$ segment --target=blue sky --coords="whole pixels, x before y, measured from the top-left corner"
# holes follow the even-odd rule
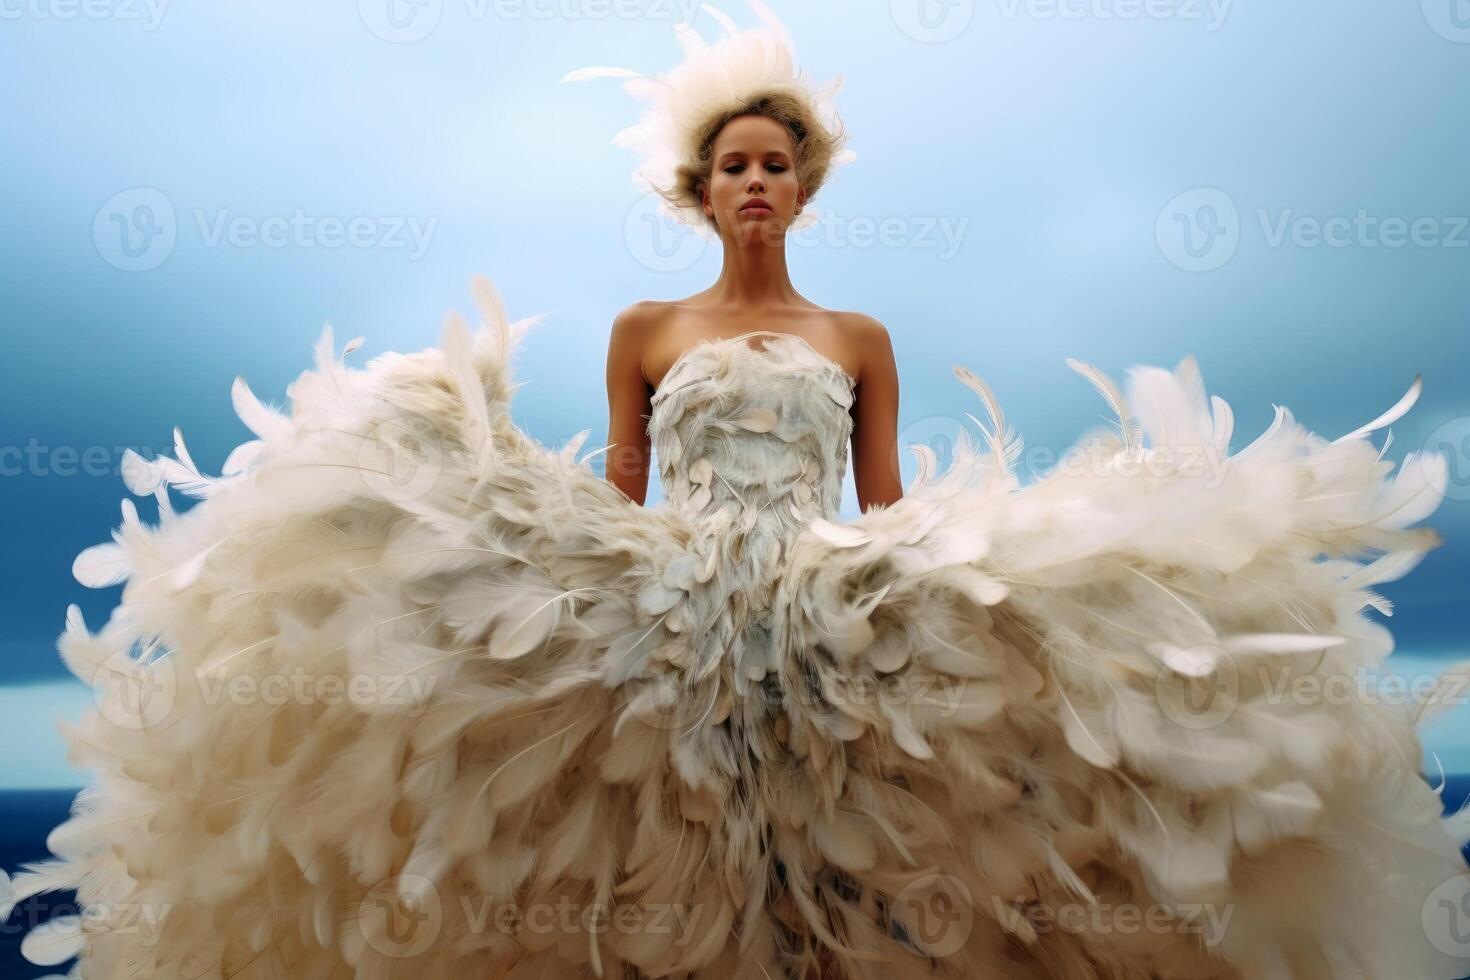
[[[626,152],[608,143],[637,108],[614,84],[557,85],[565,71],[591,63],[666,68],[678,54],[671,27],[689,7],[678,0],[448,0],[208,5],[33,0],[0,6],[1,129],[5,144],[0,231],[0,399],[0,528],[8,547],[0,583],[6,627],[0,643],[0,737],[28,748],[0,762],[0,786],[80,784],[65,765],[53,718],[81,713],[88,694],[67,677],[53,651],[68,602],[79,602],[95,626],[116,601],[116,590],[89,593],[70,579],[70,560],[116,524],[121,449],[165,450],[178,423],[202,467],[213,470],[245,435],[230,409],[229,383],[241,373],[262,397],[280,401],[324,323],[368,341],[359,357],[434,344],[446,309],[469,310],[468,278],[491,275],[513,315],[550,314],[522,348],[517,421],[548,444],[607,424],[601,365],[612,315],[634,300],[689,295],[718,273],[718,250],[652,225]],[[1099,416],[1100,402],[1062,360],[1077,356],[1120,376],[1131,365],[1198,357],[1209,389],[1233,403],[1241,446],[1285,403],[1313,430],[1337,436],[1389,407],[1421,372],[1425,396],[1395,431],[1390,458],[1429,445],[1452,454],[1451,495],[1433,522],[1448,540],[1407,581],[1391,584],[1399,670],[1414,675],[1468,654],[1462,613],[1470,545],[1470,182],[1470,20],[1462,2],[1123,0],[776,2],[814,79],[846,75],[840,102],[858,155],[816,199],[829,218],[791,248],[795,284],[815,302],[877,315],[893,334],[904,390],[900,424],[914,442],[973,406],[948,369],[961,361],[989,380],[1030,445],[1061,449]],[[1431,746],[1470,772],[1470,725],[1456,713]],[[749,24],[741,3],[721,5]]]

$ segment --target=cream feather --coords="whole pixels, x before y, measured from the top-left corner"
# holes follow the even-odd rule
[[[93,676],[116,657],[177,669],[162,724],[130,725],[115,697],[63,731],[72,761],[99,773],[76,815],[48,838],[57,861],[0,881],[0,904],[70,887],[88,909],[170,899],[179,917],[154,946],[100,918],[90,934],[63,923],[26,938],[36,956],[119,957],[160,978],[186,961],[207,975],[386,975],[408,963],[425,980],[483,972],[758,979],[830,967],[858,980],[929,971],[923,902],[943,893],[970,930],[941,960],[951,974],[986,980],[1036,980],[1094,970],[1221,980],[1282,963],[1319,965],[1347,949],[1361,976],[1457,977],[1470,963],[1430,942],[1420,912],[1445,881],[1470,873],[1459,853],[1470,829],[1418,775],[1420,706],[1297,696],[1257,677],[1327,677],[1384,662],[1394,638],[1365,611],[1393,609],[1369,587],[1407,575],[1434,539],[1422,526],[1448,489],[1442,456],[1412,456],[1398,470],[1366,439],[1326,442],[1285,410],[1219,473],[1139,470],[1123,439],[1099,436],[1099,466],[1058,469],[1024,486],[1006,468],[1014,438],[991,389],[972,375],[958,377],[983,403],[985,442],[964,432],[944,469],[919,449],[920,476],[901,501],[840,520],[856,391],[796,346],[723,339],[685,357],[680,385],[656,392],[649,421],[665,502],[639,507],[584,465],[585,432],[551,450],[511,422],[511,356],[531,320],[510,322],[492,285],[476,282],[477,331],[452,318],[442,347],[347,369],[326,326],[311,369],[289,386],[290,411],[265,408],[240,385],[229,396],[257,437],[216,482],[199,472],[181,437],[170,462],[125,458],[125,483],[160,499],[160,524],[145,527],[129,500],[112,541],[78,564],[83,581],[126,585],[119,609],[94,634],[73,606],[57,649],[73,673]],[[1154,450],[1192,441],[1224,455],[1235,419],[1191,359],[1134,373],[1127,400],[1102,375],[1080,370]],[[1236,913],[1212,949],[1171,930],[1037,929],[1009,912],[1120,897],[1148,907],[1207,901]],[[677,931],[558,928],[514,938],[466,921],[487,899],[552,906],[563,898],[633,910],[686,910]],[[432,895],[445,913],[439,940],[413,961],[386,956],[362,905],[375,885],[400,878],[404,912]],[[439,469],[416,496],[364,477],[362,443],[392,426],[445,438]],[[184,515],[164,509],[174,480],[210,490]]]

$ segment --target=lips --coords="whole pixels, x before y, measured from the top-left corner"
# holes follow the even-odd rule
[[[753,210],[769,213],[774,212],[770,204],[763,199],[755,198],[744,203],[739,209],[742,213]]]

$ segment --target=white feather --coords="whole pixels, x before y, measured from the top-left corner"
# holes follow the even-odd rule
[[[114,542],[90,547],[77,554],[72,566],[73,577],[86,588],[100,589],[120,584],[132,575],[131,565],[122,547]]]
[[[242,377],[237,376],[232,384],[231,391],[232,404],[237,417],[258,437],[263,440],[286,438],[292,431],[292,424],[290,419],[259,401]]]
[[[1340,443],[1360,438],[1378,429],[1386,427],[1406,415],[1417,401],[1423,390],[1422,375],[1416,374],[1414,380],[1406,391],[1393,406],[1371,421],[1337,438],[1334,442]]]
[[[76,915],[59,915],[31,930],[23,939],[20,950],[22,956],[33,965],[52,966],[60,964],[76,956],[81,948],[82,918]]]

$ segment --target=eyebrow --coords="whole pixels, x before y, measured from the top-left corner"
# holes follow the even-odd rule
[[[742,151],[727,151],[718,159],[721,163],[725,162],[732,157],[746,156]],[[790,158],[784,150],[772,150],[763,155],[770,157],[778,157],[784,159]]]

